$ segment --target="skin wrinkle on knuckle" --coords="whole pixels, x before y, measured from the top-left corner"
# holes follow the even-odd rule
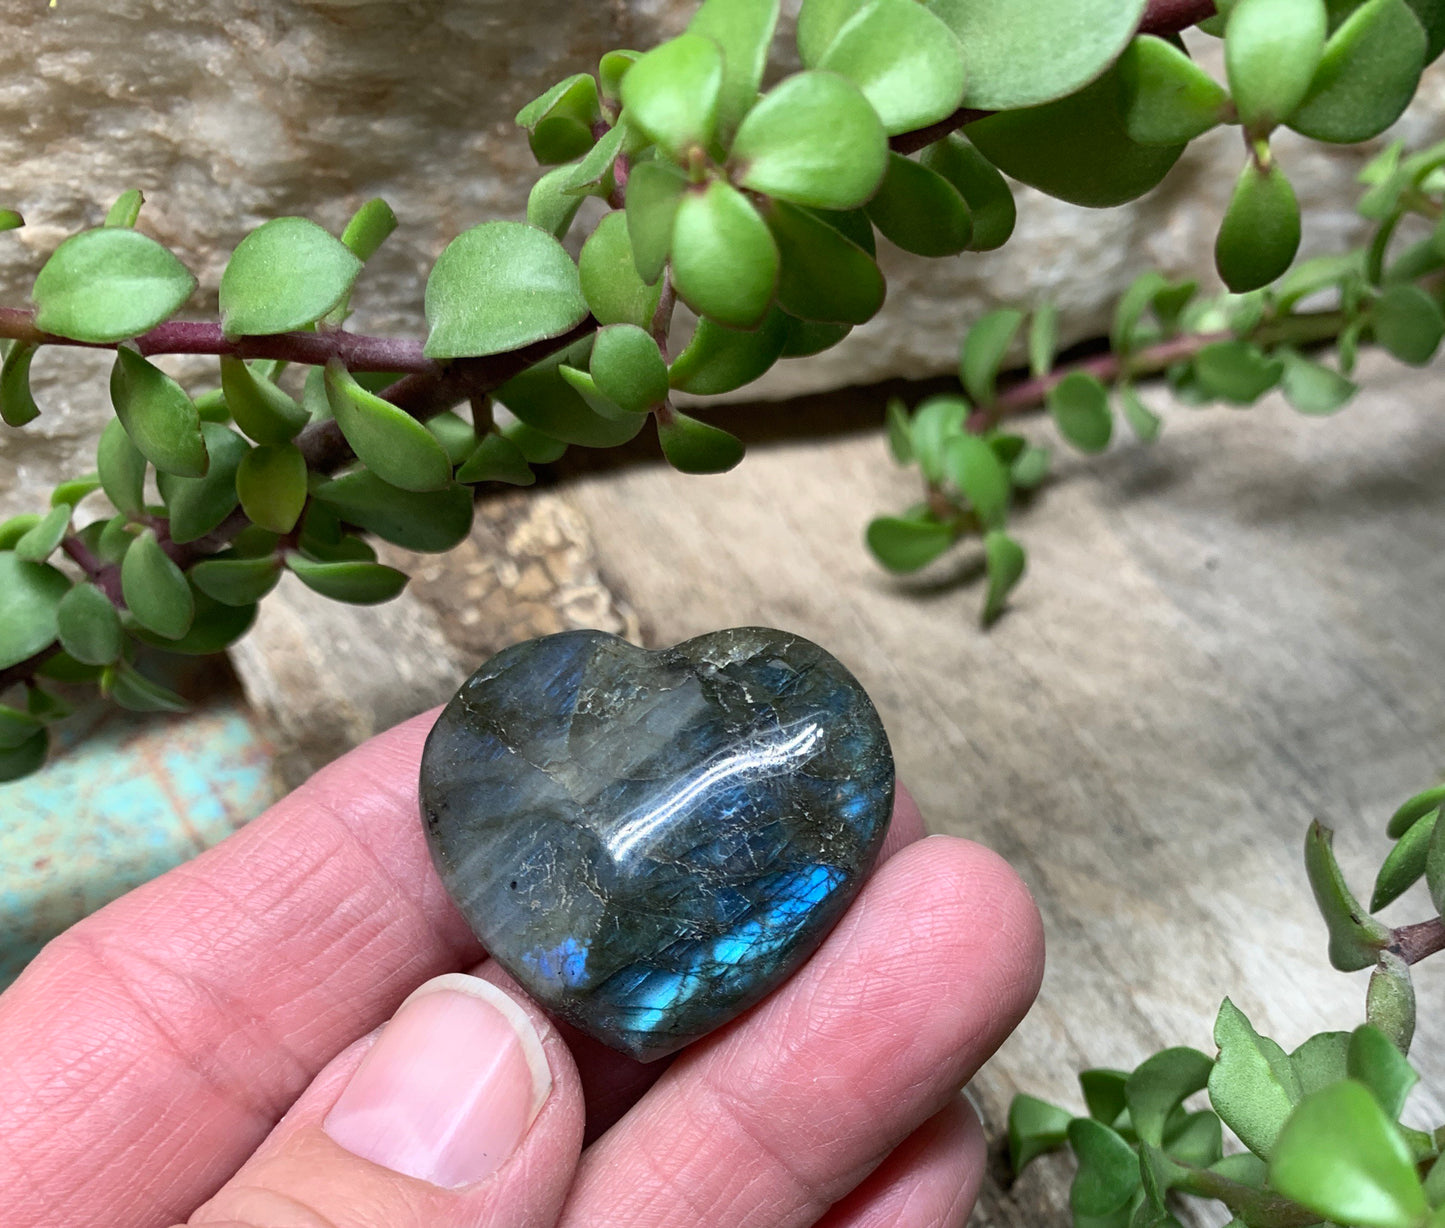
[[[278,1191],[245,1184],[238,1184],[227,1187],[195,1213],[187,1223],[192,1228],[228,1228],[232,1225],[241,1225],[245,1228],[365,1228],[380,1227],[379,1222],[369,1215],[361,1219],[348,1218],[344,1225],[332,1217],[317,1210],[307,1203]]]

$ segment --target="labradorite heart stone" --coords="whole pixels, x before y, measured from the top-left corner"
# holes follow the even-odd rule
[[[566,632],[513,646],[490,660],[464,684],[443,712],[427,741],[421,765],[420,804],[431,852],[445,886],[487,949],[545,1009],[619,1050],[646,1061],[668,1054],[731,1019],[775,988],[815,949],[852,899],[876,858],[891,812],[895,770],[880,718],[860,685],[837,660],[808,640],[770,629],[740,628],[705,635],[666,650],[646,651],[601,631]]]

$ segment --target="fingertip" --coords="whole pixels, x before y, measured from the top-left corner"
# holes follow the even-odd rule
[[[896,785],[892,815],[879,858],[880,864],[907,846],[922,839],[926,833],[920,810],[910,791],[900,780]]]

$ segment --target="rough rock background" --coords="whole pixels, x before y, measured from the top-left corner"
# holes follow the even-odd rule
[[[60,0],[52,9],[30,0],[0,0],[0,203],[23,210],[29,226],[0,238],[0,302],[22,303],[34,274],[64,236],[99,222],[116,195],[137,186],[148,195],[141,226],[179,253],[202,281],[194,307],[211,311],[220,274],[232,247],[249,229],[274,216],[301,213],[337,230],[357,204],[378,193],[394,206],[403,224],[369,268],[357,297],[356,329],[420,335],[424,276],[447,239],[480,220],[522,216],[533,169],[524,138],[509,121],[520,105],[565,73],[593,67],[600,52],[616,46],[647,47],[679,30],[694,7],[688,0],[611,0],[583,5],[552,0],[240,0]],[[883,313],[835,352],[782,366],[746,395],[777,396],[949,368],[962,326],[998,302],[1059,301],[1066,340],[1102,331],[1117,292],[1144,266],[1210,276],[1213,231],[1240,160],[1237,133],[1230,129],[1200,141],[1157,192],[1127,208],[1090,212],[1021,191],[1017,237],[1000,252],[929,262],[889,250],[890,298]],[[67,350],[41,354],[34,373],[43,419],[0,440],[0,515],[33,506],[60,475],[87,469],[98,423],[104,416],[104,360]],[[1306,209],[1306,251],[1336,245],[1355,231],[1353,176],[1364,155],[1284,140],[1280,147]],[[1400,131],[1426,140],[1445,103],[1437,73]],[[177,372],[204,379],[209,363],[174,364]],[[785,71],[792,40],[784,33],[775,74]],[[1217,44],[1199,35],[1199,47],[1217,60]],[[800,0],[785,0],[789,21]]]

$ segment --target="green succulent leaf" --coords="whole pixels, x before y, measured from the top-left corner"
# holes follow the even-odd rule
[[[40,414],[30,389],[29,376],[31,363],[39,348],[36,344],[15,342],[5,354],[0,370],[0,419],[12,427],[21,427]]]
[[[884,567],[896,573],[904,574],[919,570],[948,550],[957,538],[956,530],[925,514],[903,517],[887,516],[875,518],[867,526],[865,540],[868,548]]]
[[[551,234],[559,240],[565,237],[573,222],[583,200],[582,196],[568,190],[576,165],[569,164],[553,168],[539,178],[530,191],[527,204],[526,219],[528,224]]]
[[[878,265],[868,253],[817,214],[776,199],[767,207],[767,224],[781,256],[781,269],[777,285],[778,306],[799,319],[838,324],[860,324],[871,318],[882,307],[887,287]]]
[[[908,465],[914,460],[909,412],[901,399],[897,397],[890,397],[886,411],[886,435],[890,452],[894,460],[900,465]]]
[[[1051,370],[1057,346],[1059,313],[1056,305],[1050,301],[1045,301],[1032,313],[1028,338],[1028,348],[1030,372],[1034,378],[1042,378]]]
[[[645,413],[663,402],[669,393],[668,367],[657,343],[647,331],[633,324],[614,324],[600,329],[595,337],[590,360],[590,372],[600,392],[625,412]]]
[[[1166,1127],[1171,1117],[1187,1097],[1206,1087],[1215,1063],[1203,1053],[1189,1047],[1174,1047],[1153,1055],[1138,1067],[1128,1078],[1123,1092],[1131,1124],[1140,1139],[1156,1146],[1165,1146]]]
[[[69,505],[61,504],[54,507],[46,514],[14,544],[14,553],[21,559],[35,563],[45,562],[60,544],[69,526],[73,509]]]
[[[1295,409],[1307,415],[1323,416],[1335,413],[1347,403],[1358,390],[1357,385],[1339,372],[1312,360],[1287,347],[1281,347],[1275,351],[1275,356],[1283,362],[1282,389],[1286,398]]]
[[[457,472],[457,481],[470,484],[486,481],[496,481],[519,486],[531,486],[536,479],[521,448],[511,440],[497,434],[488,434],[481,440],[472,454]]]
[[[307,499],[307,465],[299,449],[293,443],[274,447],[262,446],[252,449],[242,458],[236,474],[236,488],[242,509],[254,524],[276,533],[287,533],[295,526]]]
[[[216,423],[204,422],[202,428],[211,462],[204,477],[196,478],[179,478],[165,474],[157,474],[158,485],[169,516],[169,533],[172,540],[182,544],[194,541],[216,529],[237,506],[236,475],[242,459],[250,448],[245,440],[225,426]]]
[[[1432,787],[1413,796],[1401,805],[1394,813],[1387,824],[1386,833],[1391,839],[1400,839],[1412,825],[1420,821],[1445,804],[1445,784]]]
[[[970,212],[972,230],[969,248],[978,251],[994,250],[1011,236],[1016,220],[1016,207],[1011,190],[1000,171],[970,144],[958,135],[950,135],[924,149],[920,156],[920,162],[950,182],[963,198]]]
[[[569,162],[587,152],[595,144],[591,126],[601,118],[600,102],[597,81],[590,74],[575,74],[556,84],[517,114],[515,122],[528,131],[531,150],[539,163],[546,165]]]
[[[108,213],[104,223],[105,227],[133,227],[136,223],[145,198],[138,189],[131,189],[121,194],[114,203]]]
[[[51,495],[50,501],[52,508],[64,503],[75,506],[101,486],[98,473],[93,472],[65,481],[56,486]]]
[[[0,232],[21,228],[25,224],[22,215],[14,210],[0,207]]]
[[[1429,841],[1426,855],[1425,872],[1426,882],[1432,902],[1437,912],[1445,917],[1445,837],[1441,837],[1445,827],[1437,821]]]
[[[33,528],[41,522],[42,517],[35,513],[23,513],[9,518],[0,524],[0,552],[9,551]]]
[[[987,589],[982,617],[984,627],[992,625],[1003,613],[1010,593],[1022,577],[1026,568],[1026,552],[1022,546],[1000,529],[995,529],[984,534],[984,545],[987,580]]]
[[[882,234],[902,249],[921,255],[935,257],[954,254],[967,249],[972,237],[972,220],[966,202],[949,181],[920,163],[896,154],[890,154],[887,174],[877,193],[867,206],[869,216]]]
[[[267,335],[305,328],[330,312],[347,298],[363,263],[344,243],[312,221],[297,216],[269,220],[246,236],[235,248],[220,281],[219,300],[223,329],[227,336]]]
[[[1391,936],[1388,928],[1368,916],[1350,891],[1332,851],[1333,831],[1316,822],[1311,824],[1306,837],[1305,852],[1306,869],[1317,904],[1329,930],[1329,956],[1331,964],[1340,971],[1353,971],[1376,964],[1379,952],[1390,944]]]
[[[241,359],[224,356],[220,360],[222,388],[228,408],[237,426],[258,443],[277,446],[287,443],[309,422],[310,414],[287,394]]]
[[[673,467],[683,473],[700,474],[714,474],[728,471],[740,462],[744,454],[744,444],[729,432],[694,419],[673,409],[669,414],[658,416],[658,435],[665,457]]]
[[[1411,284],[1388,286],[1372,306],[1370,318],[1375,338],[1379,344],[1400,361],[1413,365],[1423,365],[1432,359],[1445,333],[1445,317],[1436,301],[1421,287]]]
[[[926,480],[934,484],[941,483],[945,478],[944,461],[945,448],[950,439],[963,432],[966,420],[971,407],[962,397],[941,395],[926,399],[917,406],[912,419],[911,430],[912,449]]]
[[[369,470],[362,469],[316,485],[312,496],[330,506],[346,521],[389,542],[418,552],[441,553],[452,549],[468,536],[472,524],[473,512],[472,491],[458,483],[437,491],[413,492],[389,485]]]
[[[801,320],[785,314],[788,329],[781,356],[787,358],[812,356],[835,346],[850,334],[852,326]]]
[[[582,399],[594,413],[606,419],[619,420],[635,417],[600,391],[592,375],[588,372],[563,364],[558,368],[558,372],[563,379]]]
[[[385,200],[378,197],[369,200],[360,207],[349,220],[341,237],[341,242],[362,262],[369,260],[397,227],[398,221],[394,212]]]
[[[802,205],[844,210],[860,206],[874,194],[883,178],[888,158],[886,133],[872,105],[852,82],[832,72],[806,71],[790,76],[769,92],[744,118],[732,147],[731,159],[739,185]],[[899,0],[916,8],[912,0]]]
[[[1214,1028],[1214,1038],[1220,1053],[1208,1078],[1209,1097],[1214,1110],[1252,1152],[1268,1161],[1280,1131],[1302,1094],[1299,1079],[1288,1057],[1276,1042],[1258,1034],[1244,1015],[1227,997],[1221,1006]]]
[[[0,552],[0,669],[10,667],[48,647],[57,637],[57,612],[60,601],[72,585],[62,572],[47,564],[22,560],[11,551]]]
[[[1221,123],[1229,96],[1223,87],[1173,43],[1151,35],[1141,35],[1130,44],[1121,58],[1119,67],[1124,128],[1131,139],[1143,145],[1175,145],[1190,141]]]
[[[550,439],[590,447],[611,447],[628,441],[636,435],[646,420],[639,415],[627,415],[614,419],[598,414],[560,373],[562,364],[582,370],[587,366],[591,342],[587,339],[529,368],[496,390],[494,396],[525,424]]]
[[[1112,436],[1113,420],[1109,408],[1107,390],[1095,376],[1083,371],[1073,371],[1066,376],[1047,393],[1047,407],[1061,435],[1076,448],[1087,453],[1101,452],[1107,448]]]
[[[1008,473],[991,446],[976,434],[962,433],[950,439],[944,448],[944,469],[950,481],[966,498],[983,525],[988,528],[1000,528],[1006,518],[1011,488]]]
[[[0,751],[10,751],[22,745],[35,736],[43,727],[42,721],[31,713],[0,704]]]
[[[676,168],[662,162],[644,162],[631,170],[627,188],[626,219],[638,276],[648,286],[658,282],[672,248],[675,220],[687,186],[687,178]]]
[[[1386,1033],[1369,1022],[1355,1029],[1349,1040],[1347,1059],[1347,1075],[1369,1088],[1387,1117],[1393,1121],[1398,1120],[1410,1091],[1419,1081],[1419,1076]]]
[[[796,32],[799,57],[804,65],[814,68],[844,25],[864,7],[870,0],[804,0],[798,15]]]
[[[97,470],[103,490],[118,511],[138,515],[144,507],[144,480],[147,466],[145,459],[132,442],[118,419],[111,419],[103,429],[97,446]]]
[[[1298,200],[1289,179],[1274,165],[1262,169],[1251,157],[1240,173],[1216,238],[1214,264],[1229,290],[1240,294],[1268,285],[1288,269],[1299,247],[1301,229]]]
[[[195,612],[192,592],[180,568],[166,555],[153,530],[147,529],[140,534],[127,552],[121,570],[122,591],[127,607],[141,626],[167,639],[180,639],[189,629]]]
[[[1262,134],[1288,119],[1305,98],[1324,51],[1328,22],[1325,0],[1237,0],[1230,9],[1225,36],[1225,61],[1231,95],[1240,119],[1249,131]]]
[[[14,748],[0,749],[0,784],[20,779],[38,770],[44,763],[49,747],[49,732],[44,727]]]
[[[701,189],[687,191],[676,210],[671,257],[676,292],[696,313],[735,327],[750,328],[760,323],[771,304],[778,285],[779,252],[768,226],[744,194],[719,179]]]
[[[146,332],[175,314],[196,287],[196,280],[174,255],[154,240],[131,229],[102,227],[70,237],[56,249],[37,277],[31,294],[37,305],[35,325],[43,331],[74,340],[102,344],[118,342]]]
[[[647,52],[631,66],[621,84],[621,98],[629,121],[647,135],[673,162],[686,163],[694,149],[706,151],[716,138],[724,77],[724,52],[713,39],[696,33],[685,33]]]
[[[1300,1086],[1301,1095],[1305,1095],[1346,1077],[1350,1032],[1330,1031],[1311,1036],[1290,1054],[1290,1062]]]
[[[723,73],[718,102],[717,124],[721,141],[726,146],[756,101],[779,14],[779,0],[705,0],[688,25],[688,32],[709,38],[721,48],[723,55]]]
[[[93,584],[83,582],[75,585],[62,598],[56,611],[58,635],[64,651],[82,663],[98,666],[110,665],[120,657],[124,641],[119,615],[113,603]]]
[[[790,332],[791,318],[775,307],[755,330],[749,331],[730,329],[705,318],[701,319],[687,345],[673,361],[669,369],[669,381],[674,389],[696,395],[717,395],[746,385],[764,374],[782,354]]]
[[[1369,979],[1366,1001],[1366,1017],[1368,1022],[1381,1029],[1402,1054],[1408,1054],[1414,1035],[1416,1023],[1416,998],[1409,966],[1399,955],[1387,950],[1380,952],[1379,960]]]
[[[1331,34],[1302,104],[1289,116],[1289,127],[1313,139],[1339,143],[1356,143],[1376,136],[1398,119],[1416,92],[1427,51],[1426,32],[1405,0],[1366,0]]]
[[[1023,323],[1024,313],[1016,309],[1003,308],[990,311],[981,316],[967,332],[960,346],[960,377],[966,391],[978,404],[989,405],[995,398],[995,384],[998,372]]]
[[[1093,1217],[1109,1215],[1126,1206],[1139,1188],[1141,1178],[1139,1162],[1132,1147],[1114,1130],[1090,1118],[1075,1118],[1069,1124],[1067,1133],[1068,1141],[1078,1159],[1078,1167],[1070,1191],[1070,1206],[1076,1216]]]
[[[242,637],[253,625],[258,611],[255,605],[236,607],[214,601],[204,594],[193,590],[195,612],[190,628],[178,639],[166,638],[144,628],[136,628],[135,635],[140,640],[171,653],[193,656],[209,656],[224,651]]]
[[[1003,111],[1031,107],[1072,94],[1097,78],[1122,52],[1137,28],[1145,7],[1144,0],[1038,0],[1025,5],[1001,5],[989,0],[930,0],[929,6],[951,28],[962,48],[967,71],[967,88],[962,101],[968,107]]]
[[[452,411],[444,411],[428,419],[424,425],[441,446],[451,465],[459,465],[469,457],[476,447],[478,440],[474,426]]]
[[[1028,1095],[1018,1095],[1011,1101],[1008,1117],[1008,1138],[1010,1166],[1016,1176],[1037,1156],[1061,1147],[1068,1140],[1068,1127],[1074,1116],[1062,1108]]]
[[[648,284],[639,275],[629,230],[628,214],[613,211],[605,216],[583,245],[579,260],[580,287],[589,309],[601,325],[630,324],[645,328],[650,327],[660,300],[662,284],[659,278]]]
[[[1326,1219],[1367,1228],[1419,1228],[1429,1208],[1407,1144],[1364,1083],[1347,1080],[1316,1091],[1299,1106],[1281,1132],[1269,1171],[1270,1182],[1280,1193]]]
[[[629,135],[627,124],[621,122],[608,130],[579,161],[571,165],[564,191],[579,198],[589,195],[606,196],[615,184],[614,170],[616,159]]]
[[[1011,463],[1011,481],[1016,488],[1033,489],[1039,486],[1047,476],[1051,462],[1052,456],[1050,448],[1030,445]]]
[[[153,713],[158,712],[180,713],[187,711],[189,706],[184,698],[148,678],[123,659],[106,669],[101,682],[102,692],[121,707],[133,711]]]
[[[1137,438],[1144,443],[1151,443],[1157,440],[1162,430],[1163,422],[1161,417],[1146,405],[1132,384],[1124,384],[1119,387],[1120,406],[1124,417]]]
[[[1119,107],[1120,86],[1117,67],[1077,93],[1043,105],[1006,111],[968,125],[971,142],[997,169],[1052,196],[1076,204],[1095,207],[1115,206],[1145,194],[1159,183],[1181,155],[1184,145],[1145,145],[1129,138]]]
[[[1389,905],[1425,874],[1426,858],[1440,811],[1438,807],[1409,828],[1401,837],[1382,864],[1378,872],[1369,906],[1372,914]]]
[[[598,80],[604,97],[615,100],[620,98],[620,85],[628,70],[641,56],[641,52],[628,49],[617,49],[605,53],[599,61]]]
[[[837,73],[857,84],[890,135],[925,127],[950,115],[963,102],[965,82],[964,51],[949,25],[914,0],[868,0],[839,27],[814,66]]]
[[[1195,355],[1194,366],[1197,379],[1210,394],[1241,405],[1251,404],[1280,382],[1284,368],[1281,359],[1266,356],[1254,343],[1237,340],[1227,340],[1206,345]]]
[[[281,573],[280,563],[273,554],[255,558],[229,557],[204,560],[191,568],[190,578],[196,589],[215,601],[229,606],[244,607],[256,604],[276,585]]]
[[[118,418],[138,450],[159,471],[182,477],[199,477],[205,473],[209,462],[199,416],[194,403],[178,383],[137,353],[122,346],[118,351],[110,379],[110,395]]]
[[[424,353],[438,359],[477,356],[512,350],[566,332],[587,317],[588,309],[580,288],[577,267],[560,243],[551,234],[519,222],[487,222],[463,232],[444,249],[427,279],[424,308],[430,329]]]
[[[1126,1106],[1125,1094],[1128,1072],[1105,1068],[1093,1068],[1079,1072],[1078,1078],[1089,1116],[1105,1125],[1113,1126]]]
[[[362,561],[318,562],[307,559],[294,551],[286,554],[286,565],[307,587],[331,599],[352,604],[371,605],[393,600],[408,583],[405,573],[383,564]]]
[[[437,490],[449,485],[452,475],[451,463],[443,447],[422,423],[392,403],[366,390],[338,361],[327,366],[325,379],[329,402],[339,429],[361,461],[389,484],[413,491]]]

